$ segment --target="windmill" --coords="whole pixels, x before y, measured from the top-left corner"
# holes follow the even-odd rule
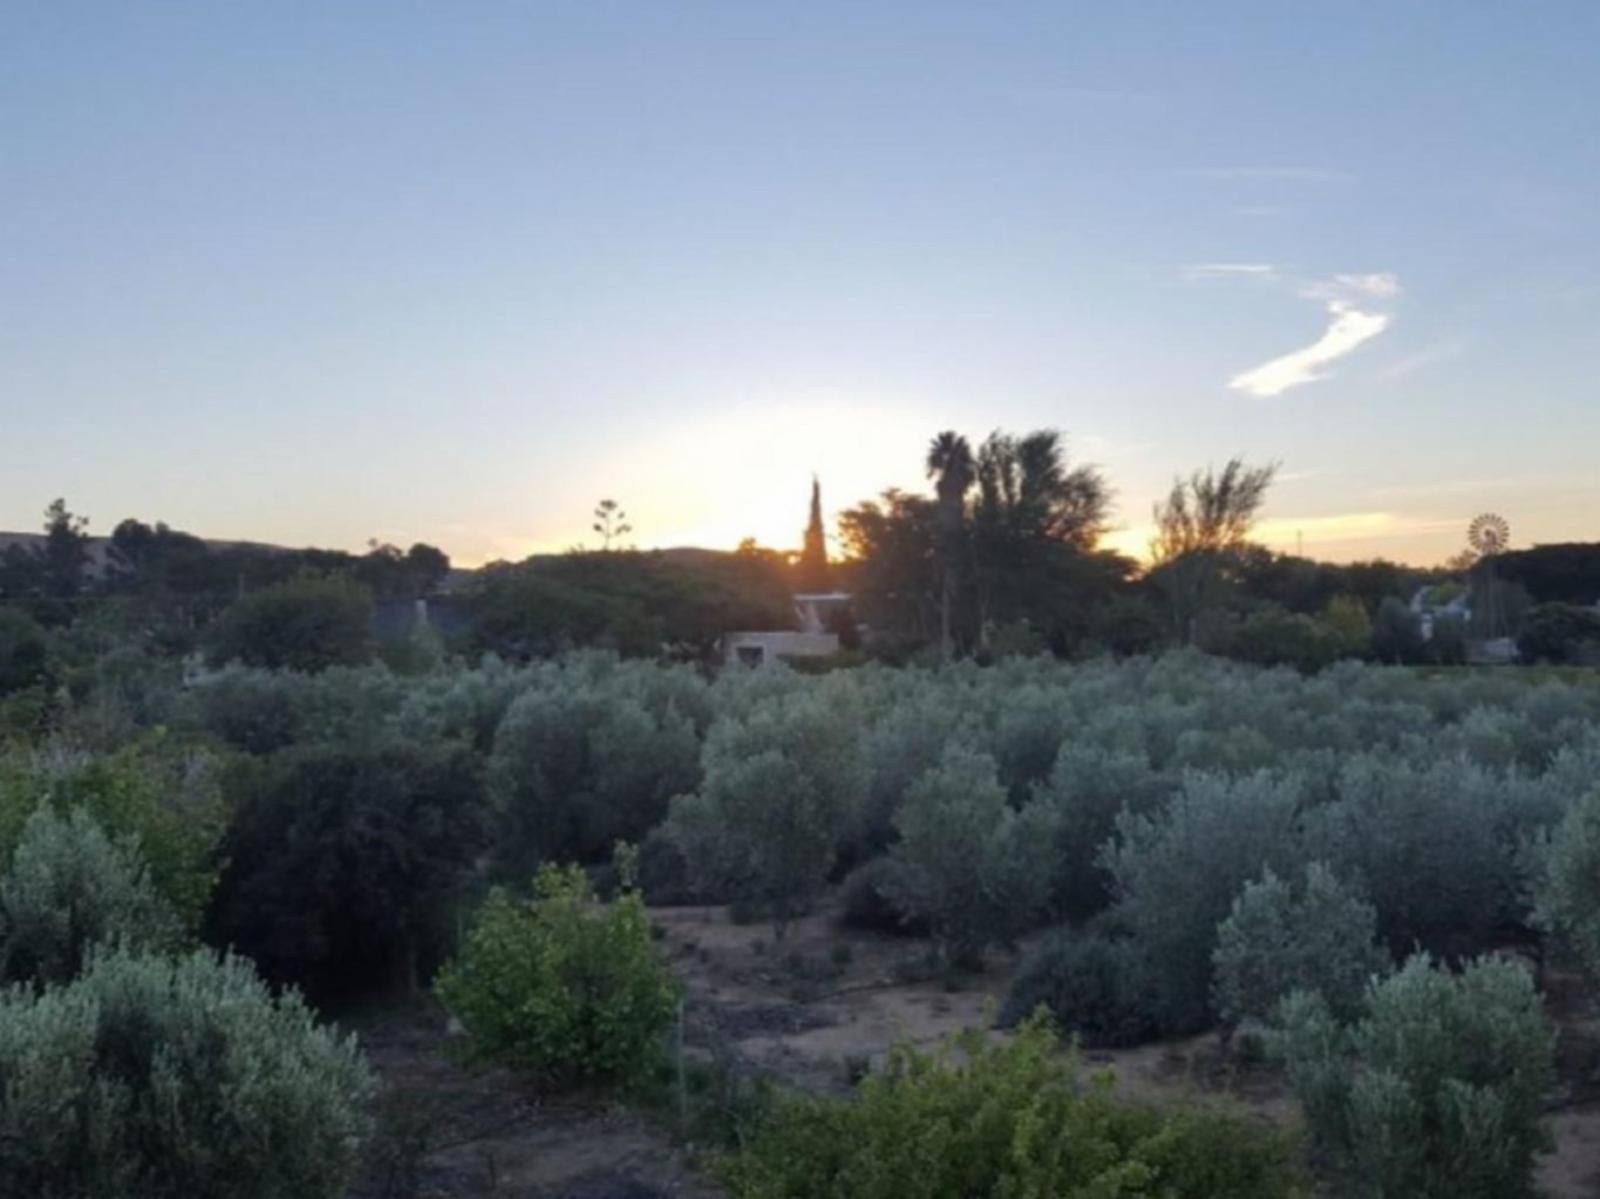
[[[1498,590],[1494,567],[1495,558],[1508,548],[1510,540],[1510,525],[1504,518],[1495,513],[1484,513],[1473,519],[1468,528],[1467,539],[1469,547],[1476,557],[1484,587],[1484,604],[1485,628],[1490,638],[1499,637]]]

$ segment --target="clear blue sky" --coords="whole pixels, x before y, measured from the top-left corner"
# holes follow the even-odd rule
[[[1473,513],[1500,510],[1519,542],[1600,537],[1600,402],[1593,379],[1600,283],[1600,8],[1595,3],[816,3],[104,3],[8,0],[0,25],[0,528],[32,528],[57,494],[104,532],[128,514],[218,536],[359,547],[369,538],[434,541],[467,562],[581,541],[595,499],[616,496],[645,544],[797,543],[814,469],[831,510],[892,484],[921,487],[921,449],[935,431],[1056,426],[1118,486],[1123,545],[1141,542],[1150,505],[1174,473],[1236,454],[1284,464],[1263,536],[1337,559],[1380,553],[1431,563],[1455,550]]]

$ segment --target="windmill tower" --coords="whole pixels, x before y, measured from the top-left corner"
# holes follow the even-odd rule
[[[1499,588],[1495,572],[1495,559],[1508,548],[1510,539],[1510,526],[1504,518],[1495,513],[1484,513],[1473,519],[1469,526],[1467,536],[1468,546],[1477,558],[1478,568],[1484,591],[1484,627],[1490,639],[1502,636]]]

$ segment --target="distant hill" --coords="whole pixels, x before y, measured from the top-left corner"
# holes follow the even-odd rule
[[[286,553],[297,552],[286,547],[264,543],[234,540],[200,539],[212,550],[249,549],[266,553]],[[42,547],[46,540],[46,534],[0,531],[0,556],[14,546],[27,549]],[[98,573],[105,571],[109,556],[110,537],[90,536],[88,544],[89,558],[92,570]]]

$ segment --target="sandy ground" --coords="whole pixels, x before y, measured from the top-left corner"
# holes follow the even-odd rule
[[[828,911],[794,923],[779,946],[766,924],[735,924],[724,907],[654,909],[664,951],[685,987],[684,1042],[688,1058],[734,1063],[738,1070],[815,1091],[841,1093],[898,1040],[929,1048],[964,1027],[990,1025],[1015,962],[996,954],[985,973],[953,989],[919,969],[927,944],[913,939],[838,930]],[[663,1129],[616,1106],[542,1099],[509,1074],[466,1071],[454,1062],[437,1016],[387,1020],[363,1031],[363,1043],[389,1086],[390,1124],[409,1151],[391,1154],[352,1191],[350,1199],[418,1197],[513,1196],[534,1199],[711,1199],[724,1193],[701,1177]],[[1271,1068],[1241,1065],[1220,1052],[1215,1036],[1124,1049],[1083,1053],[1086,1068],[1113,1070],[1119,1092],[1139,1102],[1230,1102],[1268,1123],[1293,1123],[1299,1115]],[[1592,1199],[1600,1190],[1600,1030],[1587,997],[1557,989],[1550,1002],[1562,1028],[1562,1101],[1549,1120],[1557,1149],[1541,1165],[1540,1186],[1551,1199]]]

